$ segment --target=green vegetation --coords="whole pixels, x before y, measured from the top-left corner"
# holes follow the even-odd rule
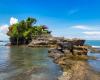
[[[9,37],[10,35],[10,40],[12,45],[29,44],[27,43],[31,42],[32,38],[38,36],[45,34],[50,34],[51,33],[45,25],[35,26],[37,25],[35,25],[37,21],[35,18],[31,18],[29,17],[25,20],[23,20],[15,24],[9,26],[9,30],[7,34]]]

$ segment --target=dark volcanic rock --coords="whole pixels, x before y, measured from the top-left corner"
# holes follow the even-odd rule
[[[79,46],[83,46],[85,42],[85,40],[73,40],[73,45]]]

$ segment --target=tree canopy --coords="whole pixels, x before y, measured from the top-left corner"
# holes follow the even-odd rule
[[[37,20],[34,18],[29,17],[25,20],[23,20],[15,24],[9,26],[9,30],[7,34],[9,37],[10,35],[10,40],[12,44],[16,45],[17,43],[17,45],[22,44],[28,44],[32,39],[34,37],[37,35],[40,36],[38,35],[46,34],[50,34],[50,31],[49,31],[47,26],[43,25],[36,26],[35,23],[36,25]]]

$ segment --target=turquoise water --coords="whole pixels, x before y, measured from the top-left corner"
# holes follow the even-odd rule
[[[93,46],[100,46],[100,40],[87,40],[85,44],[87,44]]]
[[[60,70],[59,66],[53,63],[52,59],[48,57],[48,49],[44,48],[36,48],[32,49],[34,48],[24,47],[18,47],[16,46],[12,47],[4,46],[0,46],[0,80],[57,80],[57,78],[60,74]]]

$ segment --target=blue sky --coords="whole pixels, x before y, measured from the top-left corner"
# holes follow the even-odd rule
[[[67,38],[76,38],[93,39],[100,39],[100,5],[100,0],[0,0],[0,39],[5,39],[9,38],[4,34],[8,31],[7,30],[6,28],[10,25],[10,22],[11,18],[15,19],[15,22],[17,18],[18,20],[19,21],[28,17],[28,16],[33,17],[34,17],[38,20],[37,24],[39,25],[44,24],[48,26],[51,31],[52,29],[52,34],[55,36],[63,36]]]

